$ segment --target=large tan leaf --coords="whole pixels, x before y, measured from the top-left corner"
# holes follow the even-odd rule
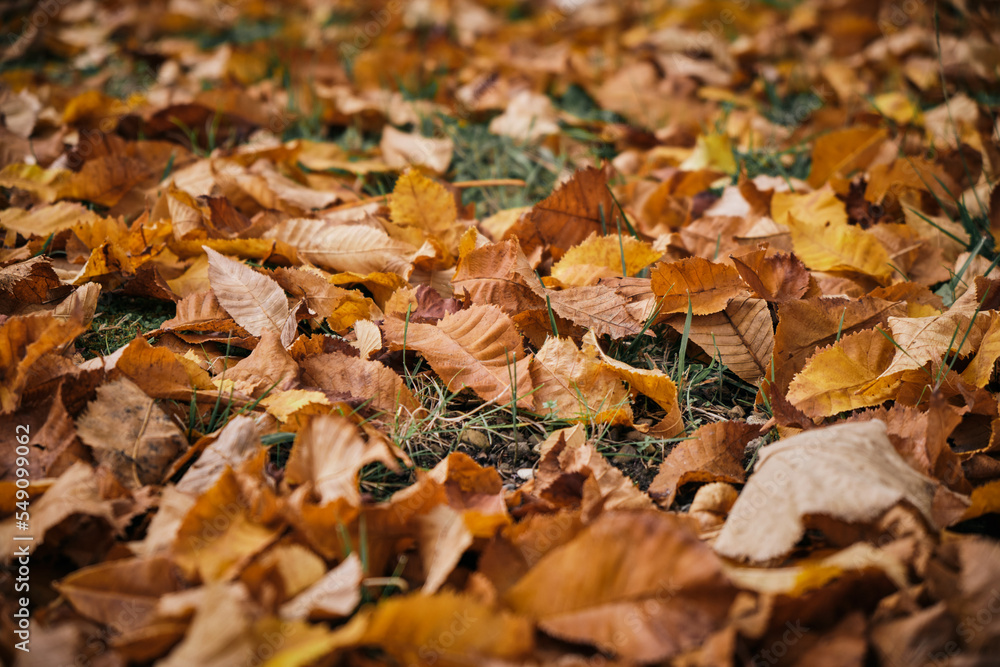
[[[517,406],[532,407],[532,381],[528,369],[530,361],[524,352],[522,340],[511,319],[495,306],[477,306],[447,315],[433,325],[405,321],[397,317],[386,318],[384,332],[391,349],[404,349],[418,351],[453,392],[468,387],[485,400],[495,400],[501,404],[513,401],[512,387],[516,395]]]
[[[594,350],[580,350],[573,341],[565,338],[550,337],[531,360],[530,368],[532,381],[536,389],[533,397],[534,411],[543,414],[553,413],[560,418],[599,423],[631,423],[632,413],[628,392],[617,372],[601,361]]]
[[[711,357],[718,358],[736,374],[748,382],[754,383],[764,376],[774,348],[774,335],[770,314],[766,301],[745,296],[738,296],[731,301],[722,312],[692,317],[689,334],[690,340],[699,346]],[[677,313],[666,320],[669,325],[682,334],[686,317]]]
[[[891,382],[880,383],[877,390],[861,391],[881,375],[890,364],[896,349],[885,333],[876,328],[860,331],[843,337],[833,345],[820,349],[811,357],[802,371],[796,375],[790,384],[787,399],[800,410],[811,417],[816,418],[830,416],[851,410],[877,405],[891,397]]]
[[[591,167],[576,172],[570,180],[562,185],[551,195],[537,204],[504,234],[506,239],[517,236],[526,255],[533,258],[546,248],[554,259],[560,259],[566,251],[580,243],[592,234],[602,233],[602,215],[608,231],[615,229],[620,214],[607,187],[607,177],[603,171]]]
[[[290,345],[295,336],[296,324],[294,314],[290,313],[286,295],[279,285],[272,279],[239,262],[227,258],[204,245],[205,251],[209,258],[209,279],[214,293],[219,303],[239,325],[255,336],[260,336],[266,328],[278,334],[283,345]]]
[[[872,522],[899,502],[907,502],[933,526],[946,526],[947,520],[935,507],[935,494],[944,491],[937,482],[913,470],[898,454],[887,436],[885,422],[873,420],[837,425],[811,430],[783,440],[762,450],[753,474],[737,500],[714,546],[717,553],[727,557],[762,562],[790,553],[804,533],[810,517],[820,516],[851,523]],[[960,516],[965,506],[956,497],[954,502]]]
[[[720,562],[696,536],[687,518],[654,511],[605,512],[567,543],[548,552],[503,598],[512,609],[535,619],[544,632],[562,640],[587,643],[633,662],[659,662],[702,643],[712,632],[723,625],[736,592],[722,572]]]
[[[748,442],[760,434],[759,427],[743,422],[726,421],[707,424],[697,429],[689,438],[677,443],[661,466],[647,492],[665,508],[669,508],[681,486],[690,482],[725,482],[737,484],[745,481],[746,473],[743,463],[744,450]]]
[[[407,278],[412,270],[411,258],[417,249],[408,243],[391,238],[381,227],[368,224],[334,224],[321,220],[302,218],[292,218],[281,223],[267,233],[267,237],[282,241],[295,248],[300,257],[317,265],[339,272],[351,272],[363,275],[371,273],[390,272]]]
[[[653,268],[650,275],[652,291],[662,300],[661,312],[665,314],[674,313],[686,313],[690,304],[693,315],[706,315],[718,312],[724,309],[727,303],[739,294],[746,292],[746,286],[734,267],[717,263],[698,257],[692,257],[675,262],[659,264]]]

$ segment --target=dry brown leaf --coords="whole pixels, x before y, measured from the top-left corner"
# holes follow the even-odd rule
[[[187,449],[186,437],[180,427],[135,384],[125,377],[98,387],[96,399],[88,404],[86,412],[77,419],[77,431],[82,441],[91,447],[96,460],[113,471],[119,482],[125,487],[136,488],[149,484],[159,484],[175,458]]]
[[[550,196],[537,204],[506,232],[504,239],[517,236],[525,254],[533,258],[546,248],[553,258],[558,260],[571,248],[582,242],[590,235],[602,233],[602,216],[608,229],[613,229],[620,215],[607,187],[607,177],[603,171],[591,167],[576,172],[570,180],[562,185]]]
[[[720,359],[722,363],[747,382],[755,383],[765,376],[774,348],[774,332],[766,301],[745,296],[739,296],[732,299],[722,312],[692,317],[688,338],[700,347],[711,357]],[[684,331],[685,317],[678,314],[666,319],[667,324],[680,333]]]
[[[587,643],[635,662],[659,662],[700,644],[709,634],[722,626],[735,593],[709,548],[698,540],[691,526],[684,518],[653,511],[604,513],[567,543],[547,553],[503,598],[516,611],[536,619],[541,630],[561,640]]]
[[[692,482],[718,482],[741,483],[745,481],[746,471],[743,464],[744,450],[749,441],[760,434],[759,428],[747,423],[727,421],[705,425],[699,428],[688,438],[676,444],[661,466],[657,475],[651,483],[648,493],[665,508],[669,508],[682,485]]]
[[[803,263],[793,254],[778,253],[768,256],[765,250],[761,249],[738,256],[730,256],[740,275],[758,298],[762,298],[771,303],[779,303],[800,298],[807,292],[809,285],[809,275]]]
[[[694,257],[677,262],[657,264],[652,270],[650,276],[652,289],[661,302],[660,312],[664,314],[688,312],[689,306],[693,315],[706,315],[722,311],[732,299],[746,291],[746,286],[737,271],[732,266],[714,263],[699,257]]]
[[[383,325],[386,340],[392,350],[412,350],[421,354],[453,392],[468,387],[484,400],[497,402],[502,405],[515,400],[519,407],[532,407],[532,377],[528,371],[530,359],[524,352],[522,340],[511,319],[495,306],[477,306],[444,316],[436,325],[407,322],[397,317],[389,317]]]
[[[70,342],[84,330],[79,317],[67,319],[58,319],[49,314],[10,317],[0,324],[0,413],[9,413],[16,409],[20,401],[21,394],[26,388],[33,365],[46,354],[58,351]]]
[[[390,369],[377,361],[363,359],[337,351],[314,354],[303,359],[299,364],[302,370],[301,381],[304,386],[317,387],[323,390],[331,400],[353,399],[358,405],[365,404],[377,412],[390,416],[396,416],[401,408],[410,416],[418,415],[422,409],[419,401],[400,376]]]

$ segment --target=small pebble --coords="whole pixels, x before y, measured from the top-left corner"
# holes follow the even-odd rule
[[[636,460],[638,452],[632,445],[624,445],[613,458],[613,462],[620,464],[628,463]]]
[[[517,457],[518,459],[529,456],[531,452],[531,449],[526,442],[510,443],[506,449],[506,455],[510,457]]]
[[[490,442],[488,436],[479,430],[470,429],[463,432],[460,438],[460,442],[468,444],[479,449],[485,449],[490,446]]]
[[[534,477],[534,473],[533,469],[529,468],[521,468],[516,471],[516,476],[525,481],[532,480]]]

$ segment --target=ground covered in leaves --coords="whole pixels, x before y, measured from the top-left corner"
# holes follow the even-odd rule
[[[922,2],[694,0],[690,2],[457,0],[268,3],[260,0],[39,3],[18,1],[0,7],[0,296],[0,663],[34,666],[451,665],[992,665],[1000,651],[1000,380],[1000,278],[994,233],[1000,231],[999,18],[986,1]]]

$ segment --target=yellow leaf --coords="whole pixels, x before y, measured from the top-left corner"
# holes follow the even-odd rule
[[[852,170],[866,167],[888,135],[887,129],[863,126],[859,126],[829,133],[816,140],[813,146],[812,157],[812,165],[808,181],[810,185],[817,188],[824,184],[829,178],[837,174],[847,175]]]
[[[846,222],[820,221],[813,218],[801,219],[790,213],[786,223],[790,227],[793,246],[796,254],[808,268],[816,271],[854,273],[859,273],[873,278],[882,284],[888,283],[893,272],[887,250],[874,236],[859,227],[850,225]]]
[[[632,276],[659,259],[663,253],[655,251],[652,246],[629,235],[617,235],[599,236],[595,233],[578,245],[570,249],[552,268],[551,275],[567,285],[594,285],[600,277],[623,276],[622,261],[624,255],[625,266],[624,275]]]
[[[881,384],[878,390],[865,393],[860,391],[883,373],[891,362],[896,348],[879,329],[868,329],[844,336],[835,344],[817,351],[790,383],[787,397],[792,404],[809,416],[815,418],[830,416],[851,410],[877,405],[891,397],[891,383]]]
[[[440,184],[428,178],[415,169],[408,169],[396,182],[390,202],[391,219],[395,224],[418,228],[427,234],[440,236],[453,231],[458,216],[454,197]]]

